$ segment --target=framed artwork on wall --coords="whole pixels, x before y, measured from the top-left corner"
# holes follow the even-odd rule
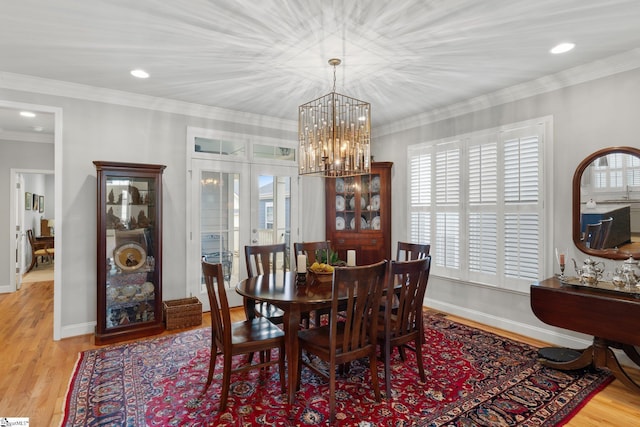
[[[38,207],[39,205],[39,211],[40,213],[44,212],[44,196],[40,195],[42,196],[39,196]]]
[[[38,205],[39,201],[39,198],[37,194],[33,194],[32,201],[32,210],[34,211],[38,211],[39,209]]]
[[[32,193],[28,192],[25,192],[25,210],[31,210],[32,206]]]

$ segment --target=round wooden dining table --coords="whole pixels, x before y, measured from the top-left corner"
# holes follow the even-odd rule
[[[237,293],[247,298],[247,313],[254,313],[254,307],[255,301],[262,301],[270,303],[284,311],[284,319],[285,347],[287,366],[288,402],[294,403],[297,382],[298,366],[299,362],[298,357],[299,347],[297,333],[299,329],[301,320],[301,313],[330,306],[332,299],[332,276],[319,278],[311,273],[306,274],[306,281],[297,281],[297,274],[293,272],[279,272],[274,274],[257,276],[243,280],[237,284],[236,289]],[[342,287],[338,286],[339,293]]]

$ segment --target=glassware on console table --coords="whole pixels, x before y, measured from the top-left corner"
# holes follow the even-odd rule
[[[557,277],[561,280],[565,280],[566,276],[564,275],[565,265],[566,258],[568,250],[559,250],[557,247],[555,250],[556,259],[560,268],[561,274]]]

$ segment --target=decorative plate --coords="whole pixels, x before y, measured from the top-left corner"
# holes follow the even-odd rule
[[[344,180],[341,178],[337,178],[335,184],[336,193],[337,192],[344,192]]]
[[[350,206],[351,210],[355,210],[356,197],[352,197],[350,200]],[[366,201],[364,197],[361,197],[360,200],[361,209],[363,209],[364,210],[366,206]]]
[[[378,195],[373,195],[371,199],[371,209],[374,210],[379,210],[380,208],[380,196]]]
[[[343,217],[339,216],[337,217],[336,218],[336,230],[344,230],[346,225],[345,220]]]
[[[370,184],[371,191],[375,192],[379,192],[380,190],[380,177],[378,176],[374,176],[371,181],[371,186]]]
[[[374,230],[380,230],[380,226],[381,226],[380,222],[380,218],[381,217],[377,216],[373,218],[371,222],[371,228]]]
[[[344,211],[346,205],[345,200],[343,196],[337,195],[336,197],[336,201],[335,205],[336,207],[336,211]]]
[[[124,271],[134,271],[145,265],[146,259],[146,252],[138,243],[126,243],[114,249],[114,261],[116,265]]]
[[[359,218],[361,219],[360,229],[366,229],[368,228],[368,224],[367,220],[363,217]],[[350,222],[350,225],[351,229],[355,230],[355,218],[352,218]]]

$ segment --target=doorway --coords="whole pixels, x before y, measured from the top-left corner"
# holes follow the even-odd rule
[[[18,259],[18,247],[24,247],[24,240],[20,237],[17,228],[18,220],[19,204],[25,204],[25,198],[16,189],[16,172],[24,172],[46,174],[53,174],[53,197],[45,202],[51,205],[53,212],[53,217],[57,219],[55,227],[56,261],[60,266],[64,258],[61,250],[63,237],[63,224],[61,200],[62,190],[62,108],[0,100],[0,126],[5,130],[10,130],[9,137],[0,137],[1,141],[10,141],[14,153],[20,151],[23,140],[19,138],[26,132],[12,127],[20,124],[11,121],[23,111],[29,111],[35,113],[37,118],[48,117],[50,120],[49,135],[44,136],[41,131],[33,129],[25,142],[45,143],[53,143],[54,160],[52,170],[49,160],[43,168],[42,164],[35,164],[37,156],[27,156],[27,161],[13,162],[6,172],[10,174],[10,183],[7,196],[10,202],[8,212],[0,215],[0,223],[5,218],[5,229],[7,233],[5,249],[0,251],[3,255],[0,260],[0,275],[6,278],[7,286],[0,286],[0,292],[16,292],[16,263]],[[61,340],[61,268],[56,268],[54,272],[53,319],[53,340]],[[34,131],[39,134],[33,135]]]

